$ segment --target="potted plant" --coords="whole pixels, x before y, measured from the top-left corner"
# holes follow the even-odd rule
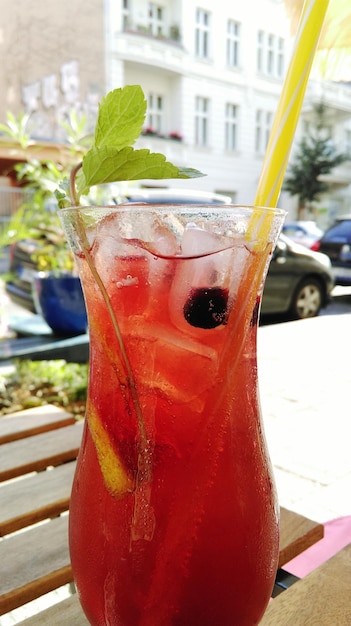
[[[169,133],[169,138],[175,141],[177,141],[181,142],[183,140],[183,136],[178,132],[177,131],[173,131]]]
[[[11,245],[10,271],[7,277],[7,293],[17,299],[21,297],[26,306],[42,315],[55,334],[70,335],[86,332],[87,320],[83,295],[79,278],[75,270],[74,260],[59,222],[56,203],[54,199],[54,190],[70,168],[70,163],[63,164],[31,158],[26,163],[19,163],[15,166],[18,184],[32,190],[31,201],[21,205],[8,225],[7,232],[3,233],[0,239],[0,245]],[[83,130],[83,122],[79,122],[76,114],[71,115],[71,141],[72,157],[84,151],[76,137]],[[21,124],[21,136],[19,143],[23,142],[23,129]],[[10,133],[13,139],[13,122]]]
[[[68,273],[57,276],[44,272],[40,272],[33,278],[33,295],[36,309],[42,316],[56,335],[67,336],[71,336],[81,334],[87,332],[87,316],[83,294],[79,277]]]

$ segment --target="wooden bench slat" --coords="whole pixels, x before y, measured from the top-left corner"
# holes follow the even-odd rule
[[[13,414],[1,417],[0,424],[0,444],[6,443],[31,436],[75,423],[75,419],[73,415],[53,405],[42,406],[17,412]]]
[[[51,465],[55,466],[70,460],[74,460],[77,456],[82,434],[83,422],[80,422],[73,425],[62,428],[56,429],[54,433],[50,432],[40,434],[21,440],[8,443],[1,446],[0,465],[0,481],[4,481],[34,471],[40,471]]]
[[[68,510],[70,494],[76,463],[72,461],[58,467],[3,484],[0,490],[0,537],[8,534],[47,518],[54,517]]]
[[[12,610],[59,587],[72,581],[73,579],[70,563],[67,538],[68,530],[68,516],[66,515],[23,532],[6,538],[0,542],[0,565],[2,572],[0,579],[0,615]]]
[[[280,511],[281,519],[281,526],[280,547],[279,562],[278,567],[281,567],[292,559],[324,537],[324,528],[323,524],[318,523],[302,516],[294,512],[281,507]]]
[[[71,626],[90,626],[82,610],[76,593],[70,597],[45,610],[38,614],[19,622],[17,626],[60,626],[64,625]]]

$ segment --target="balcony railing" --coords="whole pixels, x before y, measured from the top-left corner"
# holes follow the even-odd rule
[[[309,103],[321,102],[322,101],[327,108],[333,109],[335,117],[343,115],[348,118],[351,113],[351,86],[341,83],[337,83],[326,81],[315,81],[311,80],[307,88],[305,100],[307,107]]]
[[[177,24],[173,24],[169,26],[165,25],[160,28],[160,32],[154,33],[151,26],[146,25],[142,24],[132,24],[128,22],[124,25],[123,31],[126,33],[135,34],[155,39],[169,43],[178,44],[178,46],[181,42],[181,35],[179,26]]]

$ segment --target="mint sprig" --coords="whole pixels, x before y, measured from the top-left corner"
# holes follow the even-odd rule
[[[169,162],[162,153],[152,153],[147,149],[134,150],[133,145],[140,134],[145,120],[147,104],[143,92],[139,84],[116,89],[107,94],[100,103],[93,144],[83,158],[82,162],[72,171],[70,187],[64,183],[56,194],[60,207],[66,206],[70,204],[79,204],[80,197],[89,193],[91,187],[96,185],[121,181],[148,179],[170,179],[179,178],[186,179],[204,176],[196,169],[178,167]]]

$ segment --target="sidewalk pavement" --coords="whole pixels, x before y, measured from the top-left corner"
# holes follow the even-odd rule
[[[270,454],[274,469],[279,499],[281,505],[320,522],[351,514],[351,369],[350,365],[351,343],[351,313],[340,315],[325,315],[315,318],[260,327],[258,331],[258,364],[263,420]]]

